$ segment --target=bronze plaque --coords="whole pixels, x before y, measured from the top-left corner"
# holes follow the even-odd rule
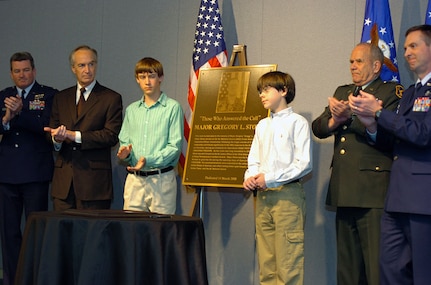
[[[256,124],[263,118],[267,116],[269,111],[263,108],[256,86],[260,76],[270,71],[276,71],[277,65],[267,65],[242,66],[202,69],[200,70],[190,135],[183,178],[183,185],[229,187],[242,188],[244,173],[247,168],[247,158],[253,137]]]

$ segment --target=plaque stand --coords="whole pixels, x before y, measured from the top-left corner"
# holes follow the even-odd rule
[[[233,49],[229,63],[229,66],[233,66],[237,55],[238,55],[239,63],[240,63],[239,66],[245,66],[247,65],[246,52],[246,46],[244,45],[235,45],[234,44]]]
[[[203,199],[203,193],[205,189],[205,186],[199,186],[201,187],[196,187],[195,194],[192,204],[192,210],[191,208],[190,216],[194,216],[203,219],[203,212],[204,208]],[[240,66],[246,66],[247,64],[246,51],[246,46],[244,45],[234,45],[233,48],[229,63],[229,66],[234,66],[235,60],[238,55],[239,65]]]

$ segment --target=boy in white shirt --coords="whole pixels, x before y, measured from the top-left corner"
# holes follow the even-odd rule
[[[256,235],[261,284],[303,284],[304,264],[305,195],[300,179],[312,170],[311,134],[309,125],[305,118],[298,114],[294,113],[292,108],[287,105],[293,101],[295,94],[295,84],[293,78],[288,74],[278,71],[273,71],[263,75],[258,79],[257,87],[263,106],[271,111],[270,116],[261,120],[257,125],[248,158],[248,168],[245,173],[243,186],[246,191],[257,191],[256,212]]]

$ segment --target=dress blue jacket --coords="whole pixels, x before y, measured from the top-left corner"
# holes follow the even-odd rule
[[[431,113],[430,109],[431,91],[431,79],[425,86],[421,87],[416,93],[414,85],[410,86],[404,93],[396,112],[392,112],[387,110],[383,110],[378,120],[377,144],[381,146],[393,146],[393,163],[391,173],[390,182],[385,204],[385,210],[392,212],[400,212],[431,215]]]
[[[53,170],[53,158],[52,145],[50,135],[44,132],[43,128],[49,125],[53,97],[58,91],[51,87],[40,85],[36,81],[24,100],[23,97],[23,107],[21,113],[13,118],[10,122],[10,126],[9,130],[5,130],[2,124],[0,124],[0,133],[2,137],[0,144],[0,183],[20,184],[34,182],[51,181]],[[0,92],[0,105],[2,109],[1,115],[4,116],[5,110],[4,100],[6,97],[17,96],[17,91],[16,87],[8,87]]]

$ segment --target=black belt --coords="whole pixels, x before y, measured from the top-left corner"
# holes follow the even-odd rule
[[[147,171],[133,171],[127,170],[128,173],[137,175],[146,177],[149,176],[158,174],[167,172],[173,170],[173,166],[168,166],[168,167],[157,170]]]

